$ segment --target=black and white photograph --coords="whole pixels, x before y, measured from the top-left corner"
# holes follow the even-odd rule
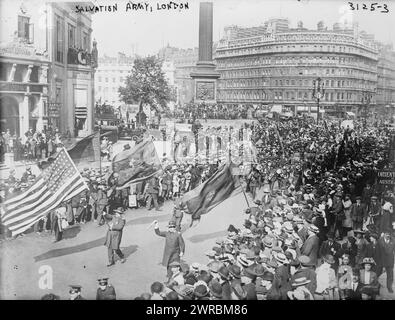
[[[250,300],[333,300],[394,300],[395,213],[395,0],[148,0],[144,1],[110,0],[75,1],[37,0],[0,0],[0,300],[155,300],[143,312],[148,316],[163,315],[178,319],[187,315],[184,307],[166,307],[158,301],[190,300],[199,314],[231,314],[246,317]],[[217,304],[201,303],[196,300],[217,300]]]

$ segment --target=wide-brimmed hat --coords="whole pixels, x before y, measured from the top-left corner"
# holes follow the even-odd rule
[[[197,297],[201,298],[207,296],[209,292],[207,286],[206,286],[202,284],[201,284],[197,286],[196,286],[194,290],[194,295]]]
[[[218,273],[221,268],[224,265],[221,262],[217,261],[213,261],[208,264],[208,267],[211,272]]]
[[[217,298],[222,298],[222,288],[221,284],[218,281],[212,280],[209,286],[210,293]]]
[[[262,242],[264,246],[271,248],[273,247],[273,238],[268,236],[266,236],[264,237]]]
[[[237,262],[243,266],[244,267],[248,267],[253,264],[253,261],[248,260],[244,255],[239,255],[237,258]]]
[[[239,266],[235,265],[230,265],[232,266],[229,266],[228,270],[231,275],[235,278],[240,279],[241,275],[241,270]]]
[[[219,275],[227,280],[231,280],[230,273],[227,267],[223,265],[223,267],[222,265],[218,271],[218,273]]]
[[[310,258],[311,257],[309,257],[305,255],[302,255],[298,257],[298,259],[301,265],[307,267],[312,266],[312,262]]]
[[[374,265],[376,264],[373,258],[371,257],[367,257],[365,258],[364,258],[361,264],[362,265],[369,264]]]
[[[305,277],[298,277],[293,280],[292,285],[293,287],[297,287],[300,286],[305,285],[311,282],[311,280],[310,280]]]
[[[121,207],[116,208],[118,209],[113,210],[114,213],[124,214],[125,213],[125,209]]]
[[[275,254],[274,253],[274,258],[279,262],[283,264],[289,264],[289,261],[284,253],[279,252]]]
[[[192,298],[194,291],[194,287],[191,285],[186,284],[184,285],[178,285],[173,287],[173,290],[180,296],[184,299],[192,299]]]
[[[308,228],[309,230],[315,233],[318,233],[319,232],[319,228],[318,227],[314,225],[310,225]]]
[[[354,235],[355,234],[359,234],[357,233],[361,234],[365,234],[365,231],[358,229],[357,230],[353,230]]]

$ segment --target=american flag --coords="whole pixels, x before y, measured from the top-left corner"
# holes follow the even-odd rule
[[[13,236],[20,234],[29,228],[49,212],[58,207],[61,202],[66,201],[70,199],[88,188],[80,173],[64,147],[58,154],[55,159],[40,175],[32,186],[24,192],[4,202],[4,206],[1,211],[1,217],[2,223],[11,231]]]

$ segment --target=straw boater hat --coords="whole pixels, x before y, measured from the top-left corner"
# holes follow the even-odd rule
[[[311,280],[310,280],[305,277],[297,277],[297,279],[296,277],[292,283],[292,287],[297,287],[305,285],[311,282]]]

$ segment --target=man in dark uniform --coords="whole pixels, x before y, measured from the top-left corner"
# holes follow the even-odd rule
[[[164,251],[162,262],[162,265],[167,267],[167,275],[170,279],[171,275],[171,270],[169,266],[171,262],[176,261],[180,262],[180,258],[183,256],[185,249],[185,244],[181,233],[176,232],[176,225],[174,221],[170,221],[168,225],[168,231],[164,232],[159,230],[159,225],[157,220],[154,221],[155,232],[158,236],[165,237],[166,241]]]
[[[90,210],[89,219],[87,220],[96,220],[97,218],[97,212],[98,192],[98,182],[96,181],[92,181],[91,186],[89,197],[89,202]]]
[[[108,256],[109,262],[108,267],[115,264],[114,257],[114,251],[120,258],[121,263],[124,263],[126,260],[120,248],[120,244],[122,239],[123,228],[124,228],[126,222],[123,216],[125,210],[121,207],[113,211],[114,215],[111,220],[108,224],[108,229],[104,245],[108,247]],[[106,217],[112,216],[106,214]]]
[[[147,192],[149,196],[148,198],[147,205],[148,210],[151,210],[151,202],[153,201],[156,211],[161,211],[160,207],[159,209],[158,201],[159,185],[158,180],[156,177],[152,177],[148,182],[147,188]]]
[[[372,196],[371,198],[371,202],[368,209],[368,213],[366,219],[370,218],[370,223],[368,224],[373,224],[375,227],[377,232],[378,232],[380,224],[381,213],[382,209],[377,197],[378,196]]]
[[[97,208],[98,218],[97,218],[99,226],[100,226],[104,224],[104,220],[103,213],[104,210],[108,204],[108,200],[107,195],[104,184],[100,184],[99,187],[99,189],[97,195]]]
[[[70,300],[85,300],[81,295],[81,290],[82,286],[78,285],[70,285],[71,290],[70,288],[69,292],[70,296]]]
[[[102,279],[98,279],[99,284],[99,288],[97,289],[96,300],[116,300],[116,295],[114,287],[110,284],[108,284],[108,278],[100,278]]]
[[[175,202],[174,208],[173,211],[173,215],[171,219],[175,223],[176,227],[176,231],[180,232],[181,230],[181,223],[184,215],[185,205],[186,204],[182,203],[178,198]]]

